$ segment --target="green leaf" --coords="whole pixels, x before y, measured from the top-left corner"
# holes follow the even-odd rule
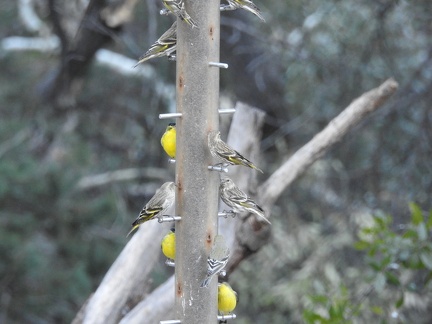
[[[332,305],[329,310],[330,319],[332,320],[341,319],[343,318],[342,313],[343,315],[343,308],[338,305]]]
[[[308,298],[310,298],[312,302],[320,304],[326,304],[328,302],[329,298],[327,296],[323,295],[313,295]]]
[[[303,317],[306,323],[310,323],[313,324],[318,322],[319,323],[326,321],[326,319],[320,315],[310,310],[305,310],[303,313]]]
[[[382,315],[384,314],[384,310],[381,307],[377,306],[372,306],[371,309],[371,311],[377,315]]]
[[[422,251],[420,254],[420,259],[425,267],[429,270],[432,270],[432,254],[428,251]]]
[[[402,291],[401,297],[396,301],[395,306],[398,310],[404,303],[404,294]]]
[[[419,224],[424,222],[424,220],[421,209],[420,208],[418,205],[412,202],[412,203],[409,204],[409,206],[412,216],[412,223],[415,225],[419,225]]]
[[[369,264],[372,269],[378,272],[379,271],[381,270],[381,265],[374,261],[371,261]]]
[[[382,230],[384,230],[389,222],[389,220],[387,216],[383,215],[376,215],[375,217],[374,215],[374,220],[378,227]]]
[[[378,228],[374,227],[368,227],[370,228],[366,228],[362,229],[362,233],[366,235],[370,235],[378,233],[380,230]]]
[[[392,261],[392,257],[389,255],[387,256],[381,260],[380,265],[380,270],[384,270],[391,262]]]
[[[400,286],[400,282],[398,277],[393,273],[389,271],[386,271],[385,274],[387,281],[388,282],[396,286]]]
[[[422,269],[424,268],[422,262],[421,262],[419,254],[413,254],[409,260],[408,263],[408,268],[417,270]]]
[[[369,248],[371,244],[368,242],[361,240],[354,243],[354,248],[358,250],[365,250]]]
[[[414,238],[418,238],[418,233],[416,231],[412,229],[408,229],[402,236],[404,238],[409,239]]]

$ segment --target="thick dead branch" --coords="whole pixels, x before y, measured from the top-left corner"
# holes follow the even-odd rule
[[[57,34],[61,40],[62,46],[62,56],[59,68],[48,76],[45,81],[41,83],[39,89],[41,96],[44,100],[51,101],[62,107],[67,107],[75,104],[76,97],[81,90],[83,85],[84,76],[97,50],[109,42],[116,34],[120,29],[122,24],[130,19],[132,15],[132,10],[136,3],[136,0],[120,0],[113,3],[103,0],[90,0],[73,42],[66,35],[64,21],[65,17],[60,17],[56,9],[55,0],[50,0],[51,18],[54,24]]]
[[[259,160],[260,148],[259,144],[262,136],[262,129],[265,119],[265,113],[261,110],[242,103],[237,103],[235,108],[236,112],[234,115],[227,140],[227,143],[260,166]],[[231,219],[221,220],[220,228],[224,236],[230,244],[231,251],[236,251],[238,244],[243,245],[245,240],[255,241],[254,229],[251,227],[253,216],[252,218],[247,220],[236,217],[235,221]],[[260,197],[255,195],[258,184],[257,179],[258,173],[254,170],[242,167],[230,167],[230,176],[241,190],[248,192],[250,196],[255,197],[258,204],[261,204]],[[239,231],[246,231],[245,236],[241,237],[235,233]],[[234,222],[237,226],[232,226]],[[265,235],[269,235],[268,231]]]
[[[160,256],[160,243],[161,239],[168,230],[169,225],[163,226],[154,220],[141,227],[128,243],[105,276],[99,287],[89,301],[84,309],[80,311],[81,320],[75,319],[74,323],[86,323],[90,324],[99,323],[118,323],[123,314],[133,307],[143,298],[142,293],[149,290],[149,275],[154,267]]]
[[[286,162],[268,178],[268,180],[258,188],[257,200],[267,213],[266,216],[270,216],[270,212],[273,205],[282,192],[298,178],[314,162],[326,153],[333,145],[339,141],[356,125],[370,114],[376,110],[396,91],[398,84],[393,79],[389,79],[380,86],[364,94],[355,100],[340,114],[331,121],[325,129],[318,134],[308,143],[299,150]],[[233,271],[242,260],[258,250],[267,243],[269,236],[269,227],[254,221],[250,217],[249,222],[244,222],[236,230],[236,239],[238,243],[230,260],[228,266],[228,272]]]
[[[141,302],[121,320],[120,324],[140,324],[144,322],[144,318],[146,323],[158,323],[162,320],[174,319],[175,315],[174,306],[174,275],[167,280],[167,281],[152,292],[146,299]]]
[[[299,150],[277,170],[259,187],[258,194],[262,203],[264,208],[269,211],[282,192],[295,180],[314,162],[328,151],[334,144],[338,142],[356,125],[377,109],[397,90],[398,86],[397,82],[393,79],[389,79],[377,88],[365,93],[355,100],[341,113],[331,121],[328,125],[309,142]]]

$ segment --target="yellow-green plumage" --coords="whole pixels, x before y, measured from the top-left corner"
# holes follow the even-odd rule
[[[146,53],[141,56],[137,62],[134,67],[150,59],[158,57],[166,56],[171,57],[176,50],[176,39],[177,25],[176,20],[169,29],[154,43]]]
[[[208,144],[210,151],[211,155],[218,159],[220,161],[225,164],[232,165],[240,165],[249,167],[263,173],[263,171],[246,158],[223,141],[221,139],[219,131],[211,131],[208,135]]]
[[[176,125],[175,123],[171,123],[167,126],[166,130],[161,139],[161,144],[168,156],[174,159],[176,155]]]
[[[163,253],[168,259],[175,260],[176,248],[176,241],[175,230],[173,227],[170,232],[164,237],[161,243],[161,248]]]
[[[224,282],[219,284],[218,285],[218,310],[221,315],[226,315],[230,313],[234,310],[236,306],[238,301],[238,297],[237,294],[231,287],[228,283]]]
[[[197,24],[196,23],[185,10],[185,5],[183,0],[162,0],[163,4],[166,9],[163,11],[171,12],[182,20],[184,21],[193,28],[197,28]]]
[[[240,8],[248,11],[252,13],[258,17],[258,18],[264,22],[265,22],[265,20],[261,13],[260,9],[250,0],[227,0],[228,4],[229,5],[221,5],[221,10],[234,10]]]
[[[157,190],[155,194],[150,200],[142,209],[137,219],[132,223],[132,227],[131,231],[126,235],[128,236],[143,223],[148,221],[160,215],[174,203],[175,197],[175,184],[172,182],[166,182]]]

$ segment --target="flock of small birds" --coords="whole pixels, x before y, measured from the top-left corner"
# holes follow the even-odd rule
[[[232,179],[223,176],[220,182],[219,191],[220,197],[227,206],[232,209],[229,213],[235,213],[247,212],[255,214],[261,220],[270,224],[262,208],[244,192],[236,186]],[[164,212],[174,204],[175,198],[175,182],[166,182],[156,191],[154,195],[142,209],[137,218],[132,224],[132,228],[128,234],[128,236],[142,224],[148,221],[162,216]],[[257,166],[223,141],[219,131],[211,131],[208,135],[208,147],[211,154],[219,163],[215,165],[222,169],[234,165],[245,166],[263,173]],[[222,236],[217,235],[214,240],[213,246],[207,261],[207,273],[201,285],[202,289],[208,287],[213,277],[222,274],[229,258],[230,252]],[[175,21],[172,25],[138,60],[136,66],[153,58],[166,56],[170,59],[175,59],[177,36],[177,22]],[[218,310],[220,315],[229,315],[235,308],[238,301],[238,295],[227,282],[220,282],[218,286]],[[162,0],[164,7],[160,12],[162,16],[172,14],[180,19],[192,28],[200,28],[195,20],[186,12],[184,0]],[[176,123],[169,123],[161,139],[161,145],[171,160],[176,158]],[[264,22],[265,21],[258,7],[250,0],[226,0],[228,4],[221,4],[220,9],[222,11],[241,9],[247,10]],[[162,253],[173,263],[175,259],[176,245],[175,227],[163,238],[161,245]]]

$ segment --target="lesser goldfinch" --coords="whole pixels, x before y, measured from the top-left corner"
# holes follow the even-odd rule
[[[166,9],[165,10],[161,10],[161,14],[166,14],[170,12],[184,21],[188,24],[193,28],[197,28],[198,27],[196,23],[185,10],[185,5],[183,0],[162,0],[163,4],[164,5]]]
[[[264,22],[265,22],[265,20],[261,13],[260,9],[250,0],[227,0],[228,4],[229,5],[221,5],[221,10],[234,10],[240,8],[241,8],[250,12],[257,16],[258,18]]]
[[[219,274],[225,267],[228,261],[230,253],[229,249],[226,244],[224,239],[221,235],[217,235],[214,240],[214,244],[210,253],[207,260],[208,267],[206,277],[202,282],[201,287],[208,287],[209,284],[214,275]]]
[[[136,63],[134,67],[152,58],[166,56],[170,57],[176,49],[176,42],[177,22],[175,21],[169,29],[152,45],[148,51],[139,58],[138,63]]]
[[[175,260],[176,248],[176,243],[175,228],[171,228],[170,233],[166,234],[161,243],[161,248],[163,253],[168,259]]]
[[[128,236],[143,223],[152,219],[161,214],[173,204],[175,199],[175,184],[172,182],[166,182],[158,189],[154,195],[150,200],[143,208],[140,213],[138,217],[132,224],[132,228],[128,235]]]
[[[223,141],[221,140],[219,131],[211,131],[208,135],[208,144],[211,154],[219,160],[224,164],[229,165],[241,165],[249,167],[263,173],[263,171],[254,165],[254,164],[232,148]]]
[[[176,153],[176,125],[175,123],[171,123],[167,126],[166,130],[161,139],[161,144],[167,155],[173,159],[175,159]]]
[[[263,209],[235,185],[235,184],[230,178],[226,177],[221,180],[219,190],[221,198],[226,205],[233,209],[234,212],[248,211],[257,215],[267,223],[271,224],[265,216]]]
[[[226,281],[218,284],[218,310],[221,316],[222,315],[226,315],[232,312],[235,308],[237,304],[238,300],[238,296],[237,294]]]

